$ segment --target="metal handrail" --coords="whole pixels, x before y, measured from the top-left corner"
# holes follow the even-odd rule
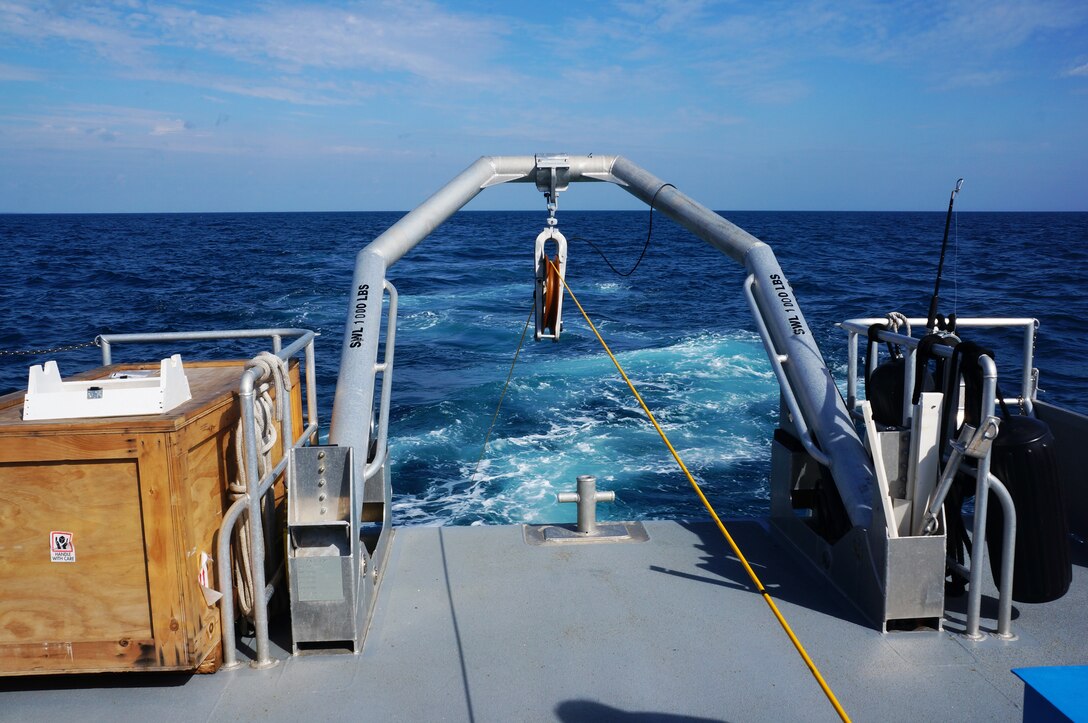
[[[1015,505],[1011,495],[1004,483],[992,473],[987,473],[984,483],[980,471],[967,470],[976,477],[976,495],[975,522],[972,533],[975,540],[981,532],[984,537],[988,502],[982,505],[983,509],[980,515],[978,499],[988,500],[988,492],[994,492],[1003,510],[1002,538],[1003,542],[1001,565],[1002,576],[999,586],[997,629],[996,636],[1005,639],[1016,638],[1011,629],[1012,609],[1012,597],[1017,523]],[[980,632],[981,588],[982,566],[972,558],[971,564],[964,567],[971,581],[970,588],[964,636],[974,640],[983,639]],[[981,549],[974,545],[972,549]]]
[[[383,374],[380,397],[376,446],[374,460],[365,466],[363,480],[370,480],[383,466],[388,453],[388,427],[392,382],[398,296],[394,285],[387,278],[382,285],[389,294],[389,304],[387,313],[384,360],[374,364],[374,374]]]
[[[1016,514],[1011,497],[1002,483],[990,473],[991,453],[987,454],[978,461],[974,523],[972,533],[972,553],[970,567],[969,594],[965,635],[970,639],[980,639],[979,627],[982,587],[983,555],[989,492],[993,488],[1004,509],[1003,529],[1004,544],[1002,552],[1001,568],[1004,573],[999,594],[999,623],[998,636],[1011,637],[1011,610]],[[979,356],[979,363],[983,370],[983,383],[981,409],[982,418],[993,412],[996,402],[997,369],[993,359],[988,356]]]
[[[207,341],[254,338],[271,338],[273,351],[278,355],[281,351],[283,337],[307,337],[311,341],[306,344],[305,363],[305,375],[307,410],[307,419],[318,420],[316,394],[310,392],[316,389],[315,364],[312,341],[318,334],[306,328],[283,327],[277,328],[214,330],[183,332],[167,332],[112,334],[103,334],[98,337],[101,349],[103,366],[112,364],[112,349],[114,345],[138,343],[157,343],[175,341]]]
[[[1023,331],[1021,362],[1021,378],[1019,402],[1027,414],[1031,414],[1035,397],[1034,356],[1035,341],[1039,323],[1038,319],[1025,317],[976,317],[957,319],[957,328],[989,329],[1022,327]],[[857,352],[857,339],[859,335],[866,335],[871,325],[886,322],[887,318],[854,318],[838,324],[848,333],[847,408],[854,409],[857,402],[858,357]],[[887,330],[881,330],[876,333],[878,341],[889,342],[910,349],[904,371],[907,383],[911,383],[914,377],[915,352],[921,337],[908,336]],[[935,355],[947,358],[951,356],[951,348],[937,345],[931,350]],[[923,328],[927,320],[923,318],[908,318],[908,322],[913,326]],[[905,395],[904,416],[908,416],[907,406],[910,395]]]
[[[256,659],[252,664],[261,669],[275,664],[269,653],[267,598],[265,582],[265,528],[261,505],[264,496],[271,487],[278,474],[267,474],[265,480],[258,479],[258,458],[254,412],[255,389],[259,374],[251,367],[242,374],[240,389],[246,458],[247,493],[243,499],[247,501],[254,594],[253,598]],[[221,610],[225,611],[229,601],[231,616],[222,615],[221,627],[224,643],[224,663],[233,667],[236,663],[233,653],[234,624],[233,615],[233,581],[229,571],[229,559],[221,558],[219,563],[221,572],[224,564],[228,564],[228,575],[220,580],[223,594]],[[291,416],[289,411],[280,419],[284,443],[282,463],[285,467],[290,447],[294,445]],[[285,361],[313,341],[313,335],[311,331],[275,355]],[[220,539],[229,538],[233,530],[233,524],[228,528],[225,521],[221,526]],[[303,445],[310,435],[304,432],[300,440]],[[228,649],[231,653],[228,661]]]
[[[112,345],[123,343],[158,343],[170,341],[199,341],[270,337],[275,355],[284,362],[302,351],[305,355],[305,386],[307,405],[307,424],[299,437],[294,437],[292,416],[289,410],[280,420],[283,455],[279,463],[262,478],[258,478],[258,456],[256,439],[254,403],[258,372],[251,366],[242,375],[239,388],[246,460],[246,493],[232,504],[224,514],[220,527],[217,552],[217,564],[220,587],[221,636],[223,644],[224,669],[239,666],[235,647],[234,590],[231,569],[231,536],[243,510],[249,511],[250,551],[253,568],[254,600],[254,621],[256,658],[252,663],[253,667],[264,668],[277,664],[270,657],[267,606],[270,590],[266,589],[265,562],[266,519],[261,508],[264,498],[287,467],[290,449],[311,444],[317,439],[318,427],[313,344],[316,335],[312,330],[293,328],[268,328],[270,329],[102,335],[101,342],[104,366],[112,363]],[[282,348],[283,336],[297,336],[294,342]]]

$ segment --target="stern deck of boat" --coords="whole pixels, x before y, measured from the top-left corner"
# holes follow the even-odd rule
[[[289,640],[276,638],[278,665],[265,671],[244,667],[207,676],[143,674],[0,679],[0,720],[78,720],[128,718],[167,720],[331,719],[392,720],[695,720],[838,719],[832,707],[712,523],[647,522],[647,542],[544,545],[527,545],[521,526],[401,528],[395,531],[365,646],[360,654],[288,656]],[[952,632],[881,633],[863,623],[856,611],[825,581],[799,561],[760,520],[729,522],[730,530],[847,712],[857,720],[916,720],[923,714],[951,720],[1020,720],[1024,686],[1008,669],[1021,666],[1074,664],[1088,662],[1088,644],[1081,632],[1087,603],[1084,550],[1075,550],[1073,587],[1062,600],[1046,605],[1015,605],[1017,641],[970,641]],[[995,613],[993,592],[984,597],[983,615]],[[963,613],[951,612],[948,627],[962,626]]]

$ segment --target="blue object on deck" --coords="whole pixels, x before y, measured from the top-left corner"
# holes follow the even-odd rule
[[[1088,681],[1088,666],[1055,666],[1049,667],[1018,668],[1011,671],[1025,682],[1023,716],[1023,721],[1088,721],[1088,697],[1083,694]]]

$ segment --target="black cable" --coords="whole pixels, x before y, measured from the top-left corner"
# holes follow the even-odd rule
[[[650,203],[650,211],[646,241],[638,259],[632,268],[626,273],[619,271],[602,251],[590,240],[584,237],[572,236],[570,240],[584,241],[591,246],[594,251],[599,254],[612,271],[619,276],[624,277],[629,277],[636,271],[646,254],[651,238],[654,207],[658,194],[666,187],[676,187],[670,183],[664,183],[654,193]]]

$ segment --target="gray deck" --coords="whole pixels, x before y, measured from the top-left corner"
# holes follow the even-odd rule
[[[0,720],[362,720],[593,721],[614,720],[837,720],[832,708],[712,524],[646,523],[649,542],[535,547],[524,543],[522,527],[414,528],[397,530],[363,653],[290,658],[278,649],[279,666],[263,672],[245,668],[206,676],[147,674],[0,679]],[[953,633],[918,632],[883,635],[864,625],[838,594],[796,561],[757,520],[731,522],[730,529],[846,709],[855,720],[1020,720],[1023,688],[1010,667],[1087,663],[1085,550],[1074,550],[1074,582],[1067,597],[1047,605],[1015,605],[1017,641],[972,643]],[[962,627],[962,611],[949,613],[949,628]],[[997,603],[987,595],[982,613],[993,615]]]

